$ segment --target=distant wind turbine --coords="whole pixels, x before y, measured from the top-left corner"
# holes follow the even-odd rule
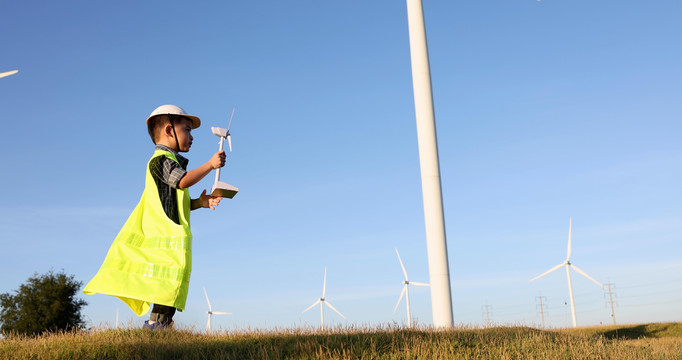
[[[409,292],[409,285],[424,286],[430,286],[429,284],[409,281],[407,273],[398,251],[396,247],[395,250],[398,257],[405,279],[402,283],[404,284],[400,297],[394,309],[393,313],[395,313],[404,295],[406,299],[407,316],[408,327],[412,327],[410,307]]]
[[[0,73],[0,78],[1,78],[15,74],[19,71],[18,70],[15,70],[11,71]]]
[[[552,272],[561,268],[561,267],[565,267],[567,276],[569,293],[571,306],[572,315],[573,327],[577,327],[576,313],[572,285],[570,270],[571,268],[580,274],[591,280],[602,288],[605,286],[603,285],[576,266],[570,262],[571,251],[571,236],[572,220],[573,219],[569,218],[569,223],[568,244],[567,255],[566,260],[542,274],[530,280],[532,282]]]
[[[208,333],[212,332],[212,325],[211,318],[212,320],[212,315],[228,315],[232,313],[222,312],[216,312],[212,311],[212,309],[211,304],[204,286],[203,290],[205,294],[208,305],[209,311],[207,312],[208,316],[208,320],[206,328]]]
[[[319,304],[321,313],[321,328],[324,328],[324,305],[326,305],[337,313],[345,320],[346,318],[335,308],[325,299],[326,291],[326,276],[327,270],[325,266],[323,285],[322,297],[316,301],[309,307],[302,312],[303,314],[314,307]]]

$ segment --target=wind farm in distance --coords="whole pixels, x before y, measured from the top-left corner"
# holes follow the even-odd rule
[[[518,309],[523,306],[531,313],[534,308],[538,316],[534,318],[526,317],[524,321],[495,321],[495,315],[502,315],[505,311],[495,311],[499,304],[500,309],[510,308],[511,299],[494,305],[487,302],[481,305],[485,313],[480,326],[486,327],[497,326],[510,326],[522,324],[544,329],[549,328],[578,327],[582,307],[576,307],[576,297],[574,293],[571,270],[588,280],[592,285],[591,289],[582,286],[577,300],[590,314],[595,312],[594,303],[590,305],[580,298],[585,297],[592,299],[599,298],[603,304],[601,311],[602,325],[619,325],[616,321],[617,297],[614,284],[604,284],[591,276],[572,261],[574,243],[573,238],[573,218],[569,216],[568,223],[566,255],[565,260],[541,274],[529,280],[530,284],[520,280],[512,286],[526,288],[532,291],[537,291],[534,296],[530,291],[522,306],[517,298],[511,308]],[[328,297],[327,266],[323,272],[321,296],[301,312],[306,325],[318,329],[336,329],[363,323],[361,318],[348,318],[332,304]],[[421,322],[419,318],[414,318],[411,311],[411,301],[416,298],[410,296],[410,287],[428,288],[431,284],[410,280],[407,269],[398,249],[394,248],[401,275],[401,290],[392,312],[394,316],[402,304],[405,309],[405,316],[396,315],[392,322],[406,328],[429,328],[430,324]],[[542,295],[543,286],[538,287],[537,282],[552,283],[551,288],[566,288],[555,284],[563,282],[557,274],[551,279],[550,274],[562,269],[566,271],[567,291],[563,296],[552,296],[548,302],[547,296]],[[204,286],[203,291],[208,308],[208,321],[206,325],[206,333],[214,333],[216,329],[212,327],[212,315],[232,315],[232,313],[213,311],[209,297]],[[562,323],[547,326],[545,321],[551,313],[556,319],[557,313],[564,318]],[[534,264],[528,264],[528,267],[539,268],[551,259],[537,258]],[[229,320],[222,320],[219,325],[218,332],[229,330]],[[427,291],[420,291],[415,294],[421,298],[420,306],[424,306],[424,300],[429,296]],[[319,322],[306,315],[312,313],[319,307]],[[333,286],[333,297],[343,298],[343,293]],[[328,312],[325,320],[325,306],[335,316],[331,325],[329,323],[330,318]],[[551,243],[560,244],[560,239],[554,239]],[[389,309],[385,307],[382,311],[388,313]],[[556,307],[556,302],[564,304]],[[116,321],[118,325],[118,308]],[[336,279],[343,278],[337,275]],[[470,322],[467,326],[474,325]],[[423,269],[420,273],[426,273]]]

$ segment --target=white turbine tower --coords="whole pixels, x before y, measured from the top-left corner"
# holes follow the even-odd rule
[[[428,51],[422,0],[407,0],[408,27],[417,131],[419,160],[422,186],[422,192],[430,283],[433,320],[433,325],[437,328],[454,328],[454,322],[453,317],[448,256],[443,205],[434,108]]]
[[[395,313],[404,295],[406,300],[407,315],[408,327],[412,327],[410,307],[409,290],[409,285],[424,286],[430,286],[429,284],[409,281],[407,273],[398,251],[396,247],[395,250],[398,257],[405,279],[402,283],[404,285],[399,299],[394,309],[393,313]]]
[[[208,313],[208,320],[206,328],[208,333],[212,332],[212,325],[211,318],[212,320],[212,315],[228,315],[232,313],[222,312],[216,312],[212,311],[212,309],[211,304],[204,286],[203,289],[208,305],[209,311],[208,309],[207,315]]]
[[[314,307],[319,304],[321,313],[321,328],[324,328],[324,305],[326,305],[337,313],[345,320],[346,318],[335,308],[325,299],[326,291],[326,274],[327,270],[325,266],[322,297],[316,301],[309,307],[302,312],[303,314]]]
[[[569,293],[571,308],[572,315],[573,327],[577,327],[577,323],[576,314],[572,284],[570,270],[571,268],[580,274],[591,280],[602,288],[605,286],[603,285],[576,266],[570,262],[571,251],[571,234],[572,220],[573,219],[569,218],[569,225],[568,242],[567,255],[566,260],[542,274],[530,280],[532,282],[552,272],[561,268],[561,267],[565,267],[566,269]]]
[[[19,71],[18,70],[15,70],[11,71],[0,73],[0,78],[1,78],[15,74]]]

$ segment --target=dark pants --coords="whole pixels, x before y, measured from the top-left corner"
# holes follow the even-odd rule
[[[159,322],[163,324],[171,324],[173,316],[176,312],[176,308],[157,304],[154,304],[151,315],[150,316],[150,320]]]

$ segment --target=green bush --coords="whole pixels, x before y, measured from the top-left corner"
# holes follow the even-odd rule
[[[87,304],[83,299],[79,299],[74,296],[82,286],[82,282],[75,281],[73,276],[66,275],[63,271],[55,274],[52,270],[46,274],[42,275],[35,274],[19,287],[19,290],[14,290],[14,295],[7,293],[0,294],[0,332],[6,334],[36,335],[47,331],[50,332],[80,329],[85,324],[81,314],[81,308]]]

